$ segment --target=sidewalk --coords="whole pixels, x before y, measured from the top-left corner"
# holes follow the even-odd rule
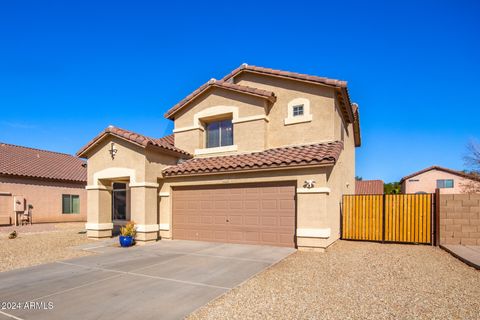
[[[475,268],[480,270],[480,246],[453,245],[441,245],[440,247],[447,251],[465,263]]]

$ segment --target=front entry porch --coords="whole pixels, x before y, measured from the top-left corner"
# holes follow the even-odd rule
[[[140,183],[132,182],[129,177],[115,177],[117,178],[99,179],[97,185],[87,187],[88,193],[88,223],[86,224],[87,234],[88,238],[107,238],[117,233],[120,227],[131,221],[135,222],[137,229],[136,241],[149,241],[158,239],[159,224],[158,219],[158,183]]]

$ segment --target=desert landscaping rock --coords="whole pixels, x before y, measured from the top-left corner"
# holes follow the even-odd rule
[[[66,223],[64,224],[40,224],[22,227],[12,227],[0,228],[0,272],[67,259],[77,257],[89,255],[94,253],[72,248],[71,247],[91,242],[84,233],[84,223]],[[8,239],[8,235],[12,230],[16,230],[18,234],[17,239]]]
[[[188,319],[407,319],[480,319],[480,272],[464,264],[442,250],[431,246],[388,244],[338,241],[324,253],[298,252],[190,315]]]

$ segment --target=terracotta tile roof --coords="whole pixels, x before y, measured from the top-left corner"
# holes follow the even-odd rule
[[[241,66],[234,70],[229,74],[225,76],[222,80],[226,81],[234,77],[243,71],[247,71],[260,73],[287,78],[324,84],[343,88],[347,88],[347,82],[345,81],[322,77],[303,74],[292,72],[273,69],[262,67],[254,66],[246,64],[242,64]]]
[[[103,131],[77,152],[77,156],[84,157],[86,151],[96,144],[107,135],[112,135],[123,139],[145,148],[149,146],[156,147],[183,155],[190,156],[189,153],[176,147],[172,144],[173,142],[173,137],[167,136],[163,138],[155,139],[157,138],[152,138],[127,130],[119,128],[113,126],[109,126]]]
[[[166,143],[172,146],[174,146],[174,134],[170,134],[170,135],[165,136],[161,138],[155,139],[158,143]]]
[[[356,180],[355,183],[355,193],[358,195],[379,194],[383,194],[384,192],[384,182],[381,180]]]
[[[37,178],[57,180],[77,182],[87,182],[87,171],[85,161],[71,155],[55,152],[14,145],[4,143],[0,143],[0,174],[5,175],[19,176],[33,178]]]
[[[166,176],[187,175],[249,170],[254,169],[292,167],[297,167],[321,164],[334,164],[337,160],[343,148],[343,144],[340,140],[335,142],[298,146],[284,147],[265,150],[266,151],[244,154],[190,159],[173,166],[168,167],[163,170],[163,174]]]
[[[476,175],[470,174],[464,172],[446,168],[434,165],[434,166],[429,167],[411,174],[402,178],[399,183],[403,183],[406,180],[426,172],[433,170],[437,170],[449,173],[463,177],[468,179],[477,180],[477,181],[480,179]]]
[[[234,84],[220,80],[211,79],[211,80],[204,84],[174,106],[165,113],[164,118],[172,118],[173,115],[184,107],[198,96],[204,92],[208,89],[213,87],[222,88],[228,90],[239,92],[256,96],[266,99],[272,103],[276,101],[276,98],[273,92],[256,88]]]

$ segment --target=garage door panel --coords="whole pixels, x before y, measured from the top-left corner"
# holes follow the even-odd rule
[[[240,200],[236,201],[238,200],[233,200],[229,201],[229,208],[232,209],[243,209],[244,207],[244,202]]]
[[[278,224],[278,217],[274,216],[265,216],[267,217],[262,217],[261,222],[262,226],[264,227],[268,227],[277,226]]]
[[[278,241],[278,234],[276,233],[272,233],[264,232],[260,235],[262,235],[262,242],[269,243],[277,243]]]
[[[259,224],[260,218],[257,216],[245,216],[245,225],[250,226],[258,226]]]
[[[262,200],[261,204],[261,208],[265,210],[272,209],[277,209],[277,201],[272,199],[273,200]]]
[[[284,210],[290,210],[295,208],[295,202],[292,198],[292,200],[279,200],[279,209]]]
[[[241,243],[286,246],[295,247],[294,239],[295,229],[295,186],[282,183],[257,184],[209,186],[196,186],[175,188],[173,192],[173,217],[172,226],[174,239],[181,239]]]
[[[241,226],[244,225],[244,217],[239,215],[229,215],[228,219],[228,223],[231,225],[237,225]]]
[[[215,219],[214,220],[216,225],[224,225],[228,222],[226,222],[227,218],[227,216],[223,215],[218,215],[220,216],[215,216]]]
[[[214,199],[211,201],[214,201],[215,205],[215,209],[228,209],[228,201],[226,200],[218,200]]]
[[[295,224],[295,220],[294,217],[286,217],[284,216],[279,218],[279,225],[283,227],[288,227]]]

